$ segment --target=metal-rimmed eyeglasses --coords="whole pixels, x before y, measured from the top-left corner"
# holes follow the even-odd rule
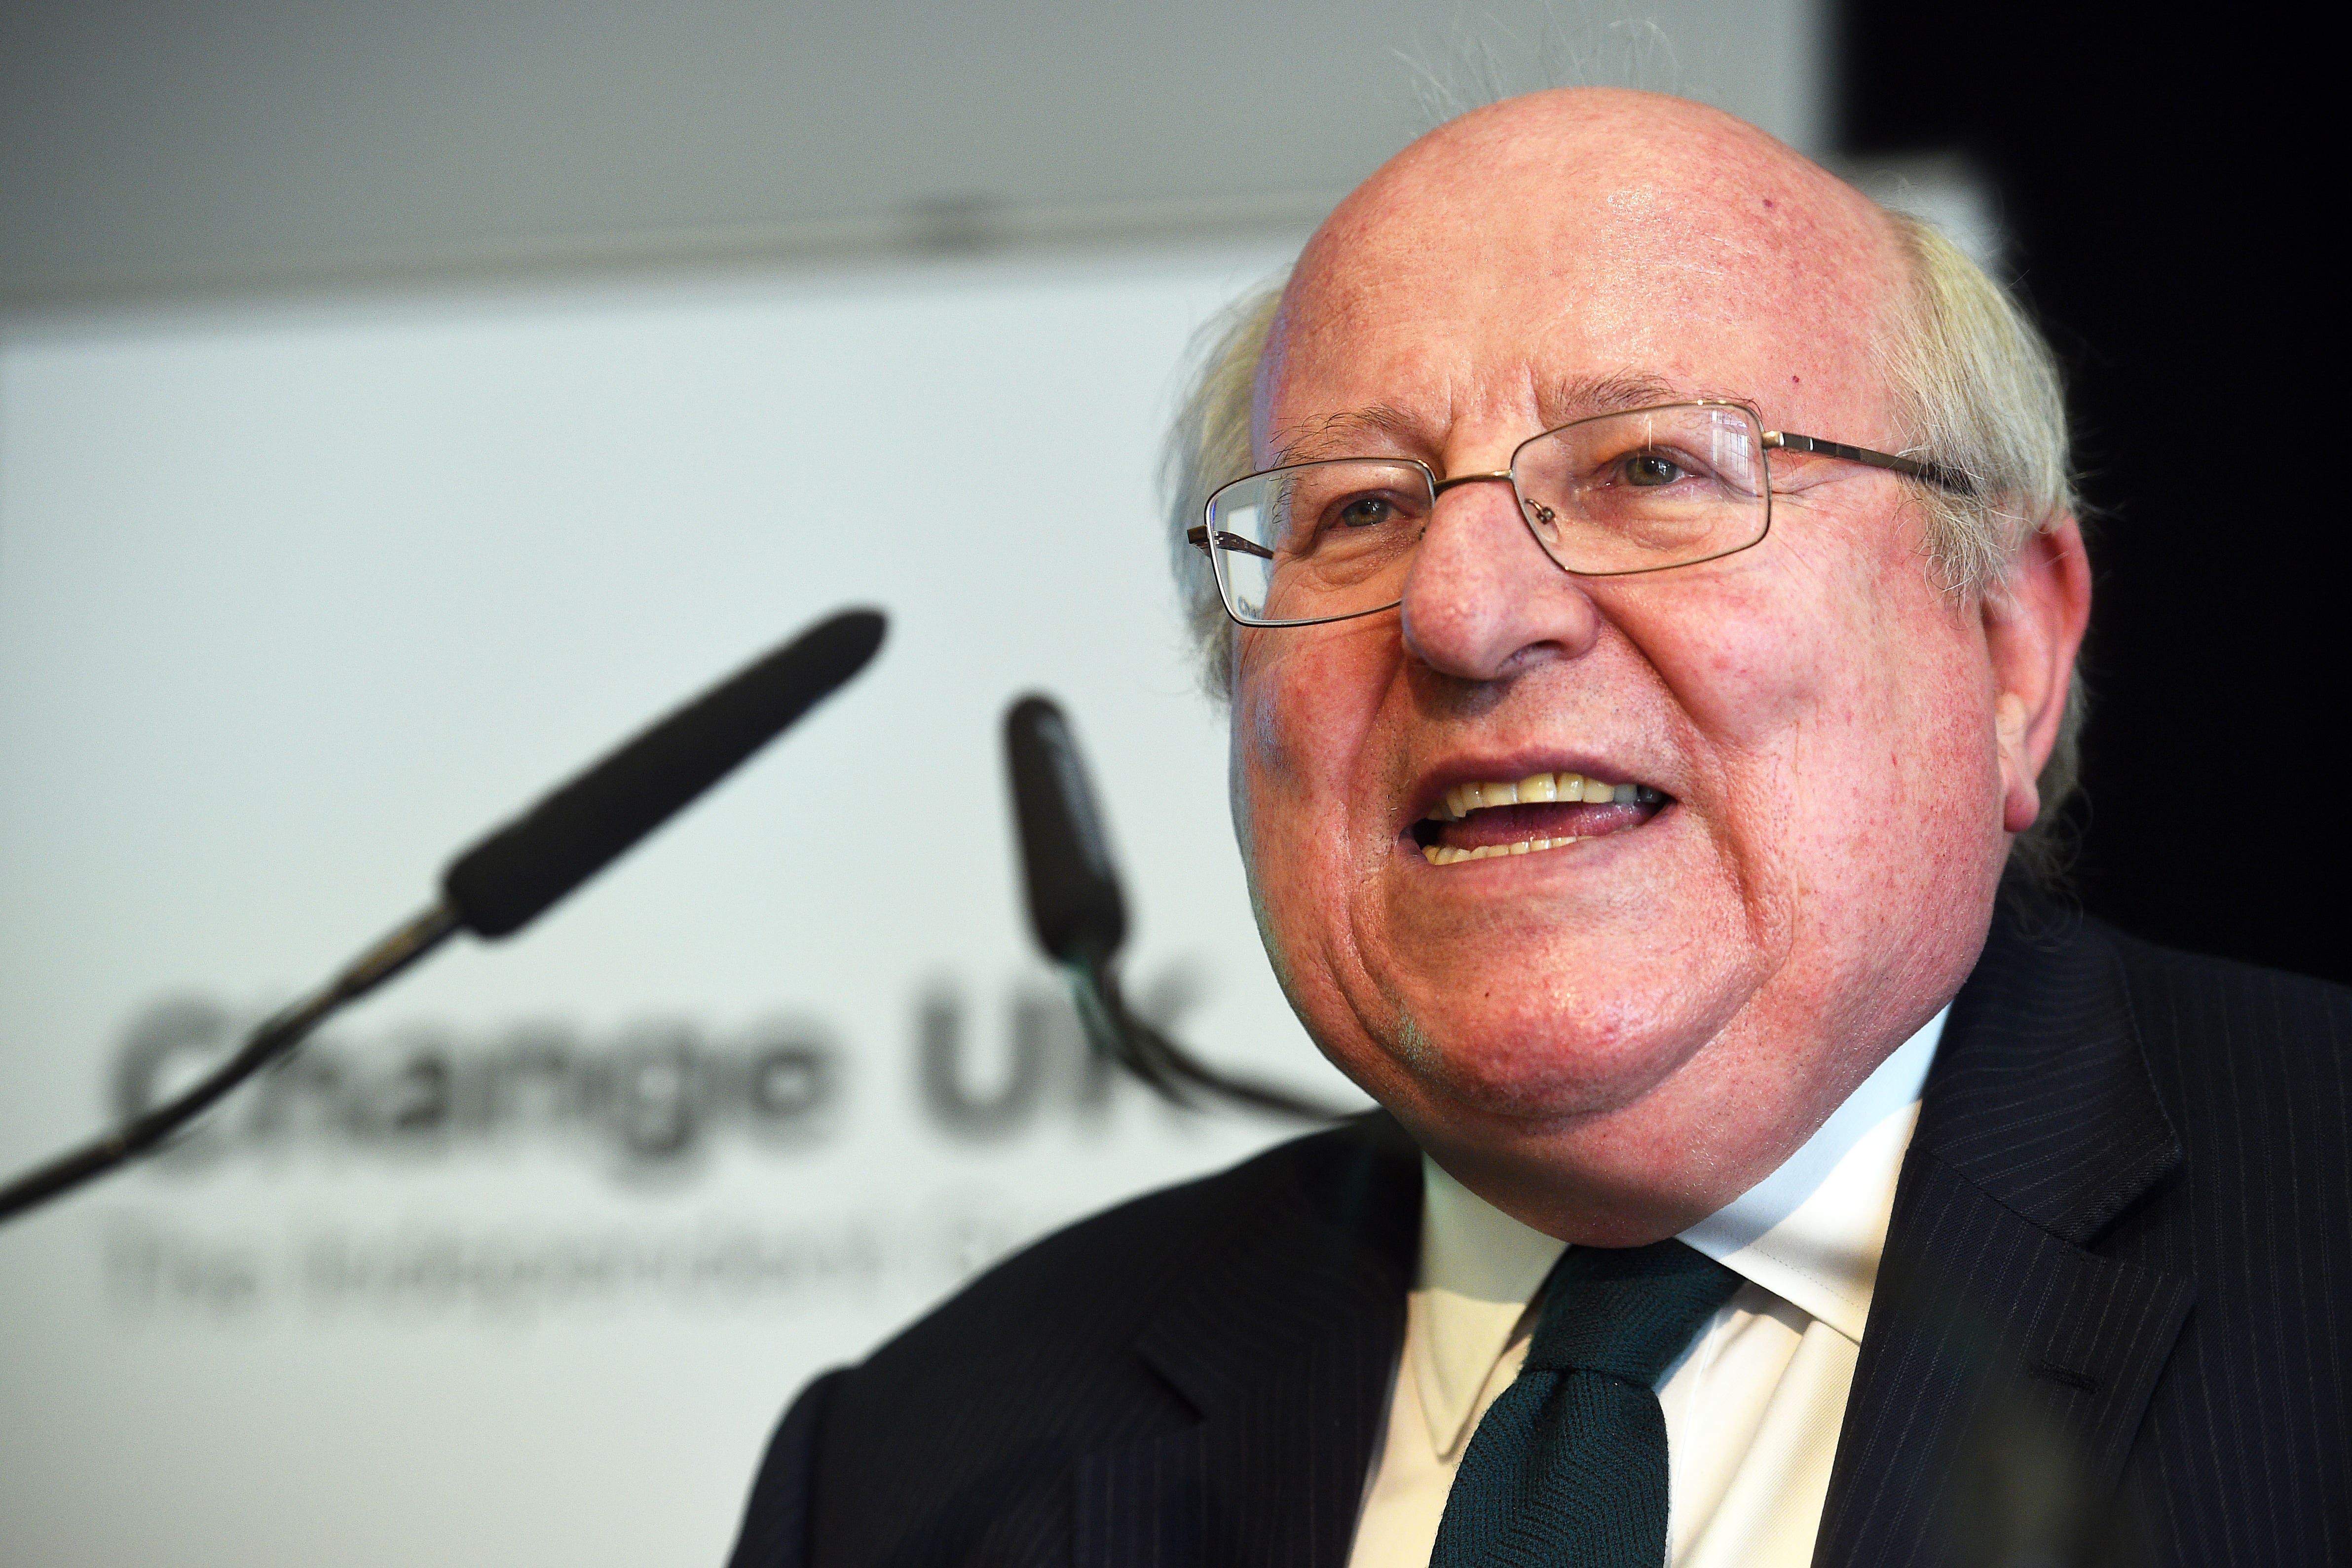
[[[1528,530],[1549,558],[1571,575],[1615,576],[1694,564],[1751,548],[1767,535],[1770,523],[1769,450],[1787,449],[1859,462],[1968,494],[1963,479],[1933,463],[1765,427],[1755,409],[1735,402],[1700,401],[1654,405],[1582,418],[1541,433],[1517,446],[1506,470],[1440,479],[1428,465],[1412,458],[1335,458],[1284,466],[1237,479],[1214,491],[1187,541],[1209,555],[1227,613],[1246,627],[1303,626],[1375,614],[1398,605],[1412,559],[1440,495],[1461,485],[1509,484]]]

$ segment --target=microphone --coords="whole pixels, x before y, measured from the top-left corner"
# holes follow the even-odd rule
[[[465,928],[481,938],[500,938],[517,931],[677,813],[862,669],[882,644],[886,622],[878,612],[860,609],[839,613],[659,721],[459,856],[444,873],[443,897]]]
[[[1041,948],[1064,967],[1091,1044],[1097,1052],[1126,1068],[1171,1103],[1197,1109],[1197,1094],[1205,1092],[1262,1112],[1317,1121],[1336,1120],[1342,1112],[1259,1080],[1226,1074],[1203,1063],[1128,1009],[1117,980],[1116,958],[1127,934],[1127,904],[1076,738],[1062,710],[1049,699],[1034,693],[1013,704],[1004,720],[1006,756],[1031,924]]]
[[[1108,963],[1123,944],[1128,931],[1125,902],[1107,838],[1073,735],[1060,709],[1043,696],[1031,695],[1013,704],[1005,717],[1006,752],[1031,923],[1041,949],[1062,963],[1094,968]]]
[[[328,1016],[394,977],[463,929],[485,940],[510,936],[614,860],[859,672],[880,647],[887,622],[878,611],[853,608],[823,621],[644,731],[457,857],[443,874],[440,900],[372,947],[323,986],[265,1021],[229,1060],[177,1097],[84,1146],[0,1186],[0,1224],[149,1151],[259,1070],[282,1060]]]

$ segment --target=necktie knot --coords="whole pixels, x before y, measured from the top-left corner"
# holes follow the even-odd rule
[[[1531,1340],[1526,1365],[1528,1370],[1591,1372],[1613,1376],[1645,1388],[1651,1387],[1703,1324],[1737,1289],[1738,1276],[1679,1241],[1671,1239],[1642,1247],[1623,1249],[1570,1247],[1547,1279],[1539,1321]]]

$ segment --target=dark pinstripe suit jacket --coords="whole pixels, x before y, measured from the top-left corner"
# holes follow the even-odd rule
[[[1950,1017],[1907,1157],[1830,1486],[1816,1563],[1875,1565],[1965,1562],[1985,1497],[2073,1476],[2058,1494],[2122,1560],[2187,1565],[2352,1564],[2352,1452],[2345,1386],[2352,1367],[2352,991],[2155,948],[2043,907],[2010,900]],[[1003,1264],[856,1368],[820,1378],[792,1406],[765,1456],[735,1556],[739,1568],[789,1564],[1344,1564],[1399,1351],[1421,1203],[1417,1158],[1393,1123],[1374,1116],[1077,1225]]]

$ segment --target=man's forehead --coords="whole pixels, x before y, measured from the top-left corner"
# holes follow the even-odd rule
[[[1872,382],[1873,338],[1899,262],[1884,218],[1864,197],[1762,133],[1703,107],[1634,94],[1570,95],[1514,100],[1441,129],[1392,161],[1337,209],[1306,250],[1286,298],[1260,395],[1265,443],[1302,451],[1342,436],[1398,434],[1399,415],[1422,429],[1476,416],[1463,401],[1505,396],[1549,422],[1676,397],[1737,395],[1787,361],[1789,377]]]
[[[1443,420],[1432,417],[1434,411],[1390,403],[1376,403],[1309,417],[1269,433],[1270,461],[1280,464],[1424,449],[1444,436]],[[1599,375],[1570,375],[1535,389],[1538,415],[1547,428],[1592,416],[1698,398],[1735,401],[1746,400],[1725,387],[1699,387],[1664,375],[1628,371]]]

